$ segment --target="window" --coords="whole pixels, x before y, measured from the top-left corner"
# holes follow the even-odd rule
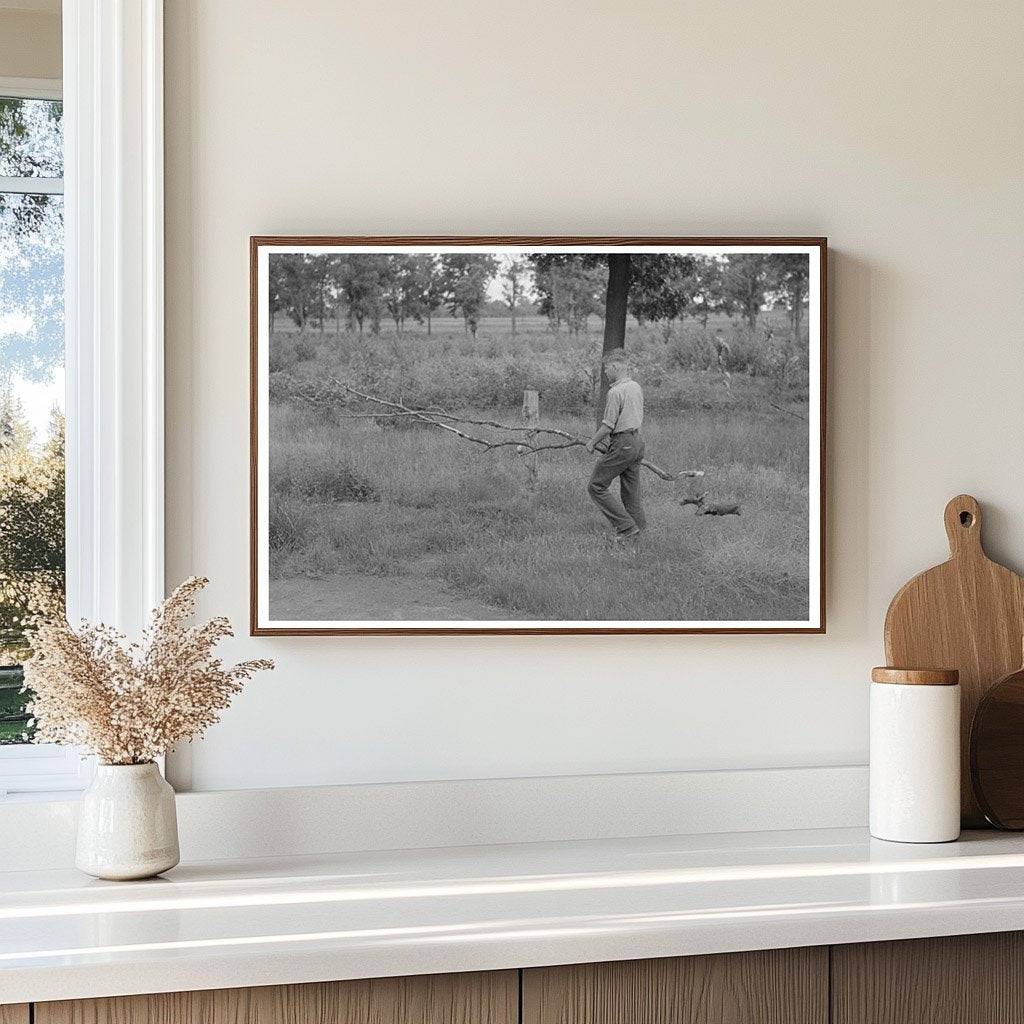
[[[33,555],[24,563],[37,585],[65,591],[68,617],[106,623],[134,636],[163,593],[163,301],[162,0],[122,4],[62,0],[63,83],[0,79],[0,100],[10,100],[7,133],[0,135],[4,163],[0,170],[0,367],[9,382],[11,423],[19,407],[43,430],[33,432],[26,459],[50,457],[44,484],[32,492]],[[9,656],[0,683],[0,717],[8,742],[0,744],[0,800],[36,798],[85,786],[92,766],[75,751],[23,742],[28,725],[14,682],[19,672]],[[56,471],[59,431],[48,441],[51,404],[66,394],[66,473]],[[24,280],[14,301],[16,276],[35,281],[32,302]],[[18,630],[12,616],[6,644],[17,646]],[[67,496],[66,533],[59,532],[64,492]],[[8,392],[0,379],[0,400]]]
[[[65,578],[64,351],[64,256],[63,111],[58,88],[52,83],[5,83],[0,79],[0,796],[6,789],[63,788],[64,784],[78,785],[80,771],[68,769],[75,754],[47,746],[25,747],[32,734],[20,664],[29,652],[23,624],[28,615],[63,603]]]
[[[63,152],[61,100],[0,95],[0,745],[28,739],[32,729],[24,714],[19,663],[27,652],[23,621],[43,603],[62,602],[64,586],[63,315]]]

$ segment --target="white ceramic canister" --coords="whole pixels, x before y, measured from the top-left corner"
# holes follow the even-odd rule
[[[179,849],[174,791],[162,776],[156,763],[134,765],[97,765],[93,782],[81,797],[75,866],[98,879],[125,880],[151,877],[176,865],[179,860]]]
[[[960,687],[956,670],[876,668],[872,671],[870,703],[870,834],[877,839],[909,843],[935,843],[956,840],[960,833]]]

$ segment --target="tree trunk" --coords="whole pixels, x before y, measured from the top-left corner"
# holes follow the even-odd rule
[[[602,357],[613,350],[624,347],[631,265],[631,256],[627,253],[610,253],[609,258],[609,271],[606,301]],[[597,412],[597,420],[599,424],[602,417],[609,384],[602,365],[600,391]]]
[[[516,311],[521,291],[518,273],[514,262],[509,276],[510,290],[510,299],[511,332],[514,337],[517,333],[517,324]]]
[[[528,426],[535,427],[539,426],[539,400],[538,391],[531,389],[525,389],[524,393],[522,411],[523,422]],[[538,479],[538,457],[536,453],[526,454],[524,460],[527,476],[528,486],[531,491],[536,491]],[[528,443],[533,444],[537,434],[531,432],[526,435]]]

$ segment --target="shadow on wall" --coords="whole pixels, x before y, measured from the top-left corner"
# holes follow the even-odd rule
[[[873,302],[877,307],[881,292],[892,288],[879,269],[840,250],[830,249],[828,272],[828,382],[826,487],[827,599],[830,635],[840,623],[843,633],[854,638],[876,632],[881,639],[881,623],[869,623],[869,512],[872,500],[869,482],[869,450],[871,434],[871,373],[874,342],[871,311]],[[891,304],[882,297],[883,309]],[[840,602],[840,578],[844,601]]]

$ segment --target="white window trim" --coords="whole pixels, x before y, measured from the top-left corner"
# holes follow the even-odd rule
[[[135,637],[164,593],[163,220],[163,0],[63,0],[63,82],[3,79],[10,96],[19,88],[41,98],[63,98],[65,135],[65,351],[67,442],[67,600],[69,620],[103,621]],[[55,793],[84,787],[93,768],[73,751],[42,746],[6,748],[0,760],[0,794]]]
[[[38,798],[58,798],[84,789],[92,778],[94,765],[92,758],[83,757],[77,749],[48,744],[28,744],[22,745],[0,746],[0,801],[14,795],[33,794]]]
[[[61,195],[64,190],[62,178],[27,177],[10,177],[0,175],[0,192],[31,195],[50,194]],[[0,95],[4,95],[1,90]]]
[[[0,96],[29,99],[61,100],[63,92],[61,79],[14,77],[6,77],[0,76]]]
[[[0,77],[0,97],[56,101],[62,98],[61,84],[60,80]],[[0,192],[20,194],[63,194],[64,182],[62,178],[46,177],[13,177],[0,175]]]
[[[68,613],[72,622],[83,616],[137,635],[163,594],[163,179],[162,0],[67,0],[63,3],[65,151],[68,520]]]
[[[0,97],[57,101],[62,100],[62,84],[60,80],[4,77],[0,76]],[[61,194],[65,191],[63,178],[42,177],[12,177],[0,175],[0,192],[27,194]]]

